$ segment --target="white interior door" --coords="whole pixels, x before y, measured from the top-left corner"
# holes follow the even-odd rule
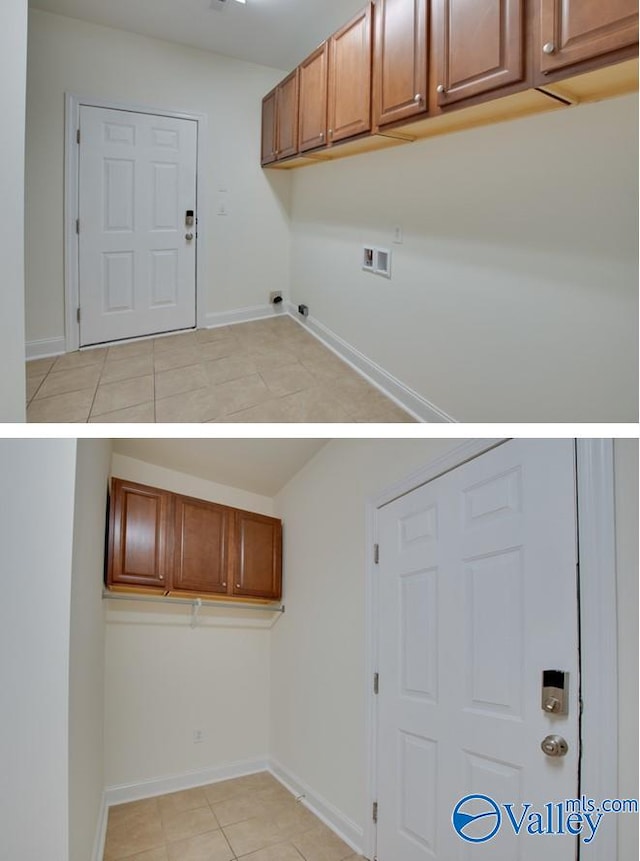
[[[186,224],[186,213],[196,208],[197,123],[191,120],[83,106],[80,110],[79,245],[80,346],[88,345],[193,327],[196,323],[196,228]]]
[[[452,861],[475,859],[498,861],[567,861],[575,859],[576,837],[527,833],[531,811],[547,812],[544,803],[577,797],[579,752],[576,509],[574,448],[572,440],[517,440],[506,443],[383,507],[378,513],[379,571],[378,667],[379,671],[377,777],[378,804],[377,857],[381,861]],[[568,671],[568,716],[548,714],[541,707],[541,680],[544,669]],[[518,822],[525,802],[531,804],[518,837],[502,806],[497,814],[491,804],[479,798],[460,807],[457,823],[471,843],[457,834],[451,821],[454,808],[466,795],[484,795],[501,805],[510,804]],[[554,733],[568,742],[568,754],[552,759],[541,751],[541,741]]]

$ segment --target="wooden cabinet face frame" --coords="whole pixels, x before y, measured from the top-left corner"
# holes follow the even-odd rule
[[[375,8],[374,23],[373,102],[373,123],[374,128],[426,114],[429,104],[428,89],[429,17],[430,0],[379,0]]]

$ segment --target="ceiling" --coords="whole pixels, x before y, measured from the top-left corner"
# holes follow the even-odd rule
[[[321,439],[113,439],[112,444],[113,452],[156,465],[243,490],[271,497],[278,493],[287,483],[329,440]]]
[[[31,7],[183,44],[288,71],[293,68],[327,37],[350,19],[364,4],[364,0],[247,0],[245,5],[232,0],[221,3],[217,0],[30,0]]]

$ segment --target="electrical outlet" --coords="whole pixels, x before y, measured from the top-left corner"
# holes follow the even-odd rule
[[[366,271],[374,271],[374,248],[365,246],[363,249],[362,268]]]
[[[204,739],[204,734],[202,730],[194,730],[193,733],[193,742],[194,744],[198,744],[203,743]]]

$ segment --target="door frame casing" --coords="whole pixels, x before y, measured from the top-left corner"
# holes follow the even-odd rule
[[[614,456],[612,439],[576,439],[577,540],[579,552],[581,694],[584,706],[581,722],[582,753],[580,767],[580,792],[599,800],[618,792],[618,680],[615,530]],[[372,680],[377,669],[377,617],[378,609],[377,568],[373,550],[377,542],[377,511],[383,506],[500,445],[510,440],[506,438],[470,439],[370,498],[367,503],[365,687],[366,693],[366,745],[367,803],[365,820],[363,852],[368,859],[376,858],[376,826],[370,813],[377,798],[377,701]],[[588,848],[591,861],[606,861],[617,856],[617,828],[615,819]]]
[[[193,121],[197,122],[196,188],[197,226],[195,311],[196,327],[205,326],[206,309],[205,294],[207,260],[204,238],[206,234],[205,225],[206,175],[203,165],[203,154],[207,152],[207,116],[201,113],[189,113],[179,110],[128,103],[102,98],[92,98],[65,91],[65,144],[64,219],[65,342],[66,353],[79,350],[80,326],[76,316],[79,305],[79,237],[76,231],[76,220],[79,216],[79,149],[76,136],[79,125],[81,107],[92,107],[108,110],[118,110]]]

